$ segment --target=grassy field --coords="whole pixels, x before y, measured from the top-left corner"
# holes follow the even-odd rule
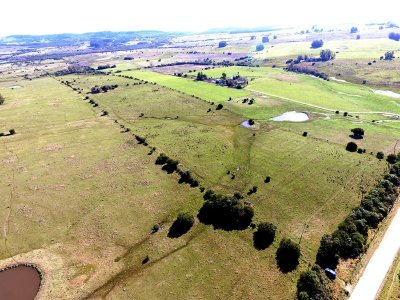
[[[248,198],[256,207],[255,222],[267,220],[278,224],[279,237],[288,236],[296,240],[300,237],[303,227],[307,225],[302,244],[304,267],[313,261],[322,234],[332,231],[358,201],[359,185],[371,185],[385,167],[385,163],[367,155],[348,154],[343,146],[313,138],[305,139],[299,134],[265,123],[260,124],[259,130],[251,131],[238,125],[244,117],[230,109],[215,110],[215,106],[186,95],[153,84],[131,85],[137,81],[109,76],[70,76],[62,79],[74,82],[74,86],[87,91],[95,84],[119,84],[118,89],[107,93],[90,96],[115,119],[147,139],[151,145],[179,160],[184,167],[190,169],[205,186],[226,193],[240,192],[244,194],[254,185],[259,187],[258,192]],[[126,259],[132,261],[131,272],[119,277],[97,291],[96,295],[110,292],[110,298],[118,298],[132,293],[142,298],[158,298],[170,291],[170,297],[195,297],[203,292],[203,286],[209,286],[225,273],[230,272],[235,279],[247,275],[248,279],[242,279],[234,285],[238,295],[231,293],[233,278],[220,282],[211,293],[211,298],[240,297],[248,293],[258,299],[276,280],[280,283],[273,295],[286,295],[288,289],[292,294],[294,287],[291,283],[299,273],[284,276],[275,267],[273,254],[276,244],[264,252],[253,250],[250,232],[233,233],[215,232],[206,227],[200,225],[179,243],[179,250],[164,258],[161,252],[151,254],[159,258],[151,267],[141,270],[138,257],[133,254]],[[263,271],[258,268],[251,270],[249,263],[265,266]],[[268,186],[263,181],[266,176],[271,176],[273,181]],[[178,284],[171,284],[174,276],[184,279]],[[250,278],[259,278],[265,283],[256,285]],[[193,269],[193,261],[202,268]],[[156,291],[150,287],[157,283],[159,287]],[[144,245],[141,254],[150,250]],[[227,171],[236,175],[233,181]],[[230,251],[222,250],[229,244]],[[235,250],[234,244],[242,245]],[[236,263],[221,263],[232,260]],[[229,103],[227,107],[238,105]],[[213,111],[207,113],[209,107]]]
[[[267,76],[254,80],[245,88],[273,95],[290,98],[310,104],[315,105],[334,110],[354,112],[379,112],[400,113],[399,99],[386,96],[377,95],[367,87],[346,83],[331,81],[324,81],[310,76],[287,73],[283,71],[274,70]]]
[[[126,71],[118,74],[121,75],[130,76],[144,80],[157,83],[163,86],[178,90],[187,94],[192,95],[199,97],[204,100],[211,101],[218,103],[224,102],[229,99],[229,97],[235,98],[242,97],[249,95],[249,92],[241,90],[232,89],[224,87],[221,87],[206,83],[202,82],[195,82],[191,79],[179,78],[179,77],[162,74],[150,71],[139,70],[135,71]]]
[[[387,275],[385,284],[384,285],[378,298],[376,299],[381,300],[392,300],[399,299],[400,295],[400,285],[399,281],[400,267],[400,256],[398,255],[391,269]]]
[[[400,123],[374,112],[400,113],[400,100],[376,94],[366,85],[320,80],[310,76],[286,72],[279,68],[221,67],[203,71],[208,77],[220,77],[224,71],[228,76],[239,74],[250,79],[246,89],[238,90],[146,70],[129,69],[191,57],[187,49],[172,48],[81,56],[81,63],[93,66],[109,63],[118,64],[111,75],[79,75],[33,78],[45,72],[37,66],[3,65],[0,90],[6,101],[0,108],[0,133],[15,129],[16,135],[0,137],[1,195],[2,236],[0,242],[0,267],[15,262],[33,262],[42,269],[44,277],[40,299],[294,299],[298,274],[313,265],[322,234],[333,232],[350,211],[360,203],[362,189],[372,187],[387,169],[387,161],[374,158],[377,151],[391,153],[399,137]],[[196,216],[203,203],[201,189],[178,183],[178,175],[165,173],[154,161],[161,152],[178,161],[181,169],[190,171],[203,187],[227,195],[239,192],[254,206],[254,223],[271,222],[277,226],[277,235],[273,244],[262,252],[253,247],[253,230],[233,231],[215,230],[196,219],[191,231],[173,240],[166,235],[178,212],[188,212]],[[370,59],[399,44],[386,39],[352,40],[326,41],[326,47],[339,52],[338,58],[353,63],[355,58]],[[222,57],[224,51],[249,52],[264,33],[257,33],[257,40],[249,40],[250,34],[235,35],[226,49],[217,49],[215,41],[228,35],[216,35],[212,41],[198,37],[188,40],[189,45]],[[276,265],[275,254],[280,240],[286,236],[300,243],[302,254],[298,270],[283,274]],[[274,43],[256,57],[282,59],[298,54],[318,54],[320,50],[309,50],[309,42]],[[302,123],[274,122],[269,119],[288,111],[307,112],[311,120]],[[365,138],[355,141],[367,154],[348,153],[344,147],[351,140],[350,129],[361,126],[365,131]],[[106,93],[90,94],[91,87],[104,85],[119,85]],[[49,61],[48,70],[61,68],[63,61]],[[248,119],[255,119],[256,125],[248,129],[239,124]],[[149,146],[138,144],[134,134],[144,137]],[[157,233],[149,234],[154,224],[162,225]],[[174,41],[182,47],[187,45],[181,36]],[[255,98],[255,104],[243,103],[243,98]],[[25,66],[32,80],[23,80]],[[124,56],[135,56],[134,61],[123,61]],[[256,193],[246,195],[254,185],[258,188]],[[357,112],[348,117],[343,116],[344,111]],[[89,99],[98,103],[97,108],[90,105]],[[271,177],[271,183],[263,183],[267,175]],[[399,289],[394,288],[389,291],[396,296]],[[108,111],[108,116],[101,116],[101,110]],[[69,88],[62,81],[71,82]],[[216,110],[220,102],[224,108]]]
[[[26,253],[14,259],[21,261],[35,261],[42,268],[46,278],[53,278],[42,288],[48,292],[47,298],[80,298],[124,266],[112,260],[128,251],[131,246],[145,238],[154,224],[172,220],[180,209],[196,211],[199,204],[200,194],[192,189],[176,184],[176,178],[166,176],[154,162],[155,157],[147,155],[148,149],[135,143],[132,136],[120,133],[120,129],[109,119],[103,118],[77,95],[54,79],[47,78],[24,82],[24,88],[1,91],[8,101],[1,108],[1,132],[14,127],[16,135],[1,138],[1,153],[0,160],[3,180],[1,184],[3,210],[1,210],[2,226],[1,257],[5,259],[21,253]],[[39,258],[35,258],[36,249],[44,249],[47,254]],[[84,282],[85,286],[77,289],[76,285]],[[1,82],[0,86],[8,86],[10,82]],[[109,266],[103,269],[105,263]]]
[[[272,45],[267,45],[264,50],[257,55],[257,57],[262,58],[290,57],[295,58],[299,55],[319,56],[320,49],[330,49],[334,51],[338,51],[337,58],[350,59],[361,59],[365,58],[370,59],[375,59],[379,60],[380,56],[384,55],[385,52],[393,50],[395,51],[399,50],[400,46],[396,41],[390,40],[387,38],[381,38],[379,39],[368,39],[352,40],[348,39],[342,40],[325,41],[322,48],[314,49],[310,48],[311,42],[302,42],[284,43]]]

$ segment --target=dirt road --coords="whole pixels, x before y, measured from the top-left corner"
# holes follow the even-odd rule
[[[350,300],[373,300],[376,298],[380,288],[384,283],[385,278],[400,248],[400,238],[399,234],[400,230],[400,209],[399,209],[389,226],[379,246],[375,251],[366,268],[362,276],[358,282],[350,296]]]

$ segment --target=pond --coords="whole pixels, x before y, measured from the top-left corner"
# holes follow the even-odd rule
[[[283,122],[281,121],[296,122],[303,122],[309,120],[309,116],[306,113],[293,111],[288,111],[290,112],[286,112],[281,115],[270,119],[270,120],[274,121],[278,121]]]
[[[0,299],[15,300],[30,300],[34,299],[38,292],[40,287],[41,279],[41,275],[37,269],[33,267],[24,265],[20,265],[16,266],[12,266],[0,271]]]

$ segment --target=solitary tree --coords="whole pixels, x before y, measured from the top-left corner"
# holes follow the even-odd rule
[[[258,44],[256,47],[256,51],[260,51],[264,50],[264,45],[262,44]]]
[[[220,41],[218,45],[219,48],[222,48],[227,46],[227,42],[225,41]]]
[[[350,152],[356,152],[358,147],[356,143],[352,142],[349,142],[346,147],[346,150]]]
[[[4,103],[4,98],[0,93],[0,105]]]
[[[377,152],[376,157],[379,159],[383,159],[384,157],[384,153],[382,152]]]
[[[350,33],[354,34],[352,33],[357,33],[358,32],[358,28],[356,27],[351,27],[350,32]]]
[[[261,250],[265,249],[269,246],[271,245],[274,240],[275,237],[276,227],[274,224],[270,223],[260,223],[257,228],[257,230],[253,235],[253,243],[255,248]]]
[[[311,48],[318,48],[322,47],[324,43],[322,39],[318,40],[316,40],[312,41],[311,46]]]
[[[292,271],[296,269],[299,263],[300,254],[301,254],[299,245],[288,238],[283,238],[280,243],[276,253],[276,259],[278,266],[282,272],[286,273]]]
[[[269,41],[269,37],[268,36],[264,36],[263,38],[262,36],[262,42],[264,43],[268,43]]]

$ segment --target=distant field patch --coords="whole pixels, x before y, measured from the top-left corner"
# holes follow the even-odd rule
[[[250,94],[249,92],[244,90],[240,90],[217,86],[209,83],[193,81],[194,80],[174,76],[166,75],[150,71],[140,70],[136,70],[134,71],[125,71],[118,74],[122,75],[135,77],[144,80],[157,83],[164,86],[183,92],[187,94],[192,95],[199,97],[204,100],[218,102],[223,102],[229,99],[229,97],[235,98],[244,97]]]

